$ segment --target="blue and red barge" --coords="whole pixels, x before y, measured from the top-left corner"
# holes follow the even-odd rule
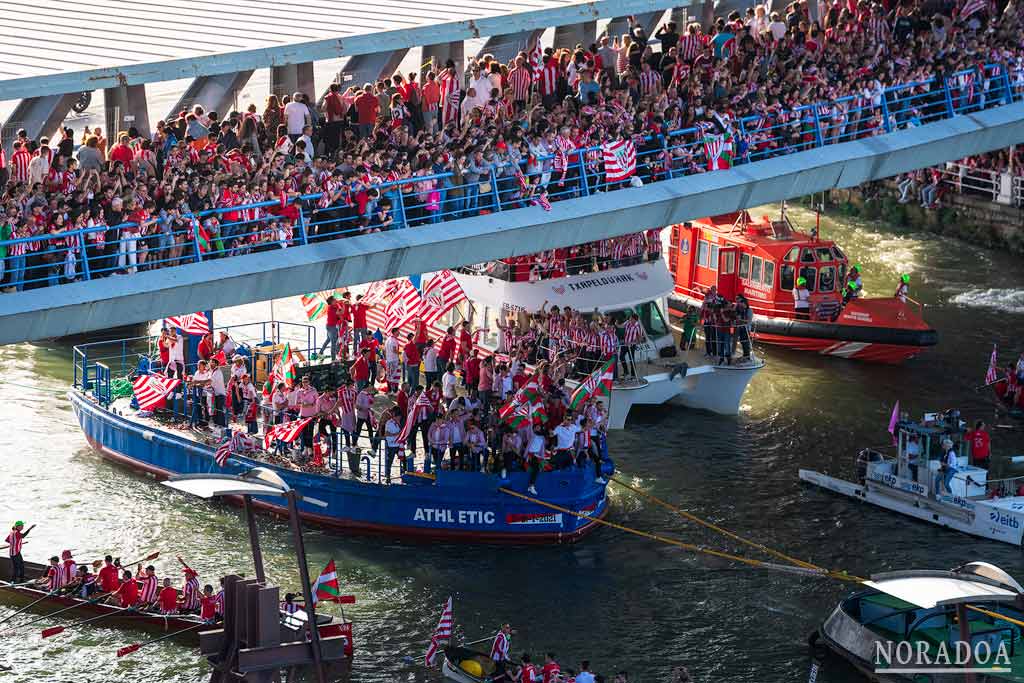
[[[303,495],[327,502],[326,509],[300,503],[300,514],[307,523],[351,533],[382,535],[405,539],[514,544],[558,544],[575,542],[600,525],[596,520],[607,515],[606,484],[597,483],[592,466],[540,473],[535,499],[577,513],[570,514],[505,493],[503,489],[525,494],[528,484],[527,472],[509,472],[507,480],[488,473],[441,470],[431,477],[405,475],[398,483],[385,483],[347,473],[336,475],[299,470],[259,459],[259,454],[248,456],[233,454],[221,469],[215,462],[215,448],[200,441],[191,433],[173,427],[147,413],[131,408],[129,399],[112,399],[110,392],[112,356],[104,356],[100,347],[120,349],[122,368],[135,368],[139,357],[146,357],[147,340],[119,340],[75,347],[75,387],[67,394],[88,443],[105,459],[162,480],[177,474],[219,473],[241,474],[254,467],[269,467]],[[277,500],[256,498],[253,503],[264,512],[286,516],[288,511]],[[615,466],[607,459],[603,465],[607,476]]]

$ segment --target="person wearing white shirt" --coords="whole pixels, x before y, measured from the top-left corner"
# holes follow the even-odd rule
[[[213,406],[213,420],[214,424],[220,426],[222,429],[227,427],[226,414],[225,410],[226,394],[227,394],[224,374],[218,363],[215,359],[210,359],[210,386],[212,390]]]
[[[171,335],[169,351],[169,360],[168,377],[183,377],[185,369],[184,358],[184,352],[185,342],[182,336],[181,330],[174,330]]]
[[[190,428],[196,429],[207,422],[208,418],[206,395],[206,389],[210,383],[211,375],[206,361],[199,360],[196,371],[189,382],[191,402]]]
[[[423,367],[425,375],[426,386],[432,386],[437,379],[438,371],[438,357],[436,345],[432,339],[428,339],[426,348],[423,357]]]
[[[284,114],[286,121],[288,135],[292,137],[293,141],[297,139],[302,133],[305,126],[313,124],[312,123],[308,108],[305,104],[301,102],[302,94],[298,92],[293,94],[292,99],[284,108]]]
[[[580,431],[580,427],[572,422],[572,415],[567,412],[563,419],[563,422],[554,429],[552,433],[556,441],[555,448],[554,464],[557,469],[563,469],[570,466],[573,461],[573,450],[575,446],[577,435]]]
[[[453,365],[449,364],[449,368],[441,378],[443,398],[449,403],[455,400],[456,394],[457,378],[452,369]]]
[[[385,447],[386,469],[386,481],[390,483],[390,476],[394,460],[400,449],[399,437],[402,429],[399,419],[399,411],[396,406],[390,413],[387,421],[384,427]]]

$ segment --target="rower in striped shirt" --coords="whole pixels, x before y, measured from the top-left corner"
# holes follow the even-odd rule
[[[155,567],[151,565],[147,566],[143,572],[142,564],[139,564],[136,571],[135,579],[140,585],[140,589],[138,601],[142,607],[147,607],[152,605],[157,601],[160,586],[158,578],[155,572]]]
[[[182,566],[185,580],[182,592],[181,609],[184,612],[194,612],[199,609],[201,600],[200,591],[200,585],[197,572],[186,564],[180,556],[176,558]]]

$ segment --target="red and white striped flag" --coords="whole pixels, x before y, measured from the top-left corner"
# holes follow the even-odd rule
[[[631,140],[619,140],[614,142],[606,143],[602,145],[606,179],[607,183],[619,182],[625,180],[636,173],[636,149]]]
[[[994,383],[997,379],[997,345],[994,343],[992,354],[991,354],[989,366],[985,378],[986,385]]]
[[[432,405],[427,391],[423,389],[411,406],[402,429],[399,435],[399,446],[403,447],[413,432],[416,424],[423,418],[429,415]]]
[[[437,652],[443,643],[447,644],[451,640],[453,625],[453,611],[452,598],[449,597],[443,611],[439,621],[431,638],[430,644],[425,656],[425,662],[427,666],[433,666]]]
[[[383,302],[389,299],[399,286],[399,280],[394,279],[390,280],[373,282],[365,291],[361,303],[369,306]]]
[[[544,54],[539,37],[530,53],[529,57],[530,61],[530,67],[533,81],[536,82],[540,80]]]
[[[467,298],[456,278],[450,270],[443,270],[433,276],[429,282],[423,289],[420,307],[418,314],[427,324],[432,324],[455,307],[458,303]]]
[[[265,432],[264,439],[264,449],[269,450],[275,441],[279,440],[288,443],[294,442],[298,437],[306,426],[312,421],[313,417],[308,417],[274,426]]]
[[[223,442],[216,450],[214,456],[216,462],[219,467],[223,468],[233,451],[233,433],[232,437]]]
[[[402,278],[385,309],[385,330],[389,331],[395,328],[400,328],[414,317],[420,309],[421,301],[419,292],[408,278]]]
[[[987,9],[987,0],[967,0],[960,11],[959,18],[964,21],[974,14]]]
[[[150,411],[164,407],[165,397],[181,384],[181,379],[170,379],[158,374],[150,374],[148,375],[139,375],[133,382],[133,391],[140,409]]]
[[[176,327],[188,334],[206,334],[211,331],[209,322],[205,314],[200,312],[185,315],[169,317],[164,319],[169,327]]]

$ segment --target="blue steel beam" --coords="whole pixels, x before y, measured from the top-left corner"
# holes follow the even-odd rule
[[[422,26],[269,47],[174,59],[127,64],[115,67],[100,68],[0,80],[0,100],[18,99],[206,76],[411,48],[417,46],[452,42],[595,21],[599,19],[668,9],[678,4],[673,0],[596,0],[559,7]]]
[[[996,149],[1024,141],[1024,102],[1020,102],[887,135],[814,149],[715,172],[691,176],[555,203],[549,212],[532,207],[415,228],[379,233],[99,280],[0,296],[0,344],[62,336],[195,311],[230,306],[530,253],[618,235],[862,183]]]

